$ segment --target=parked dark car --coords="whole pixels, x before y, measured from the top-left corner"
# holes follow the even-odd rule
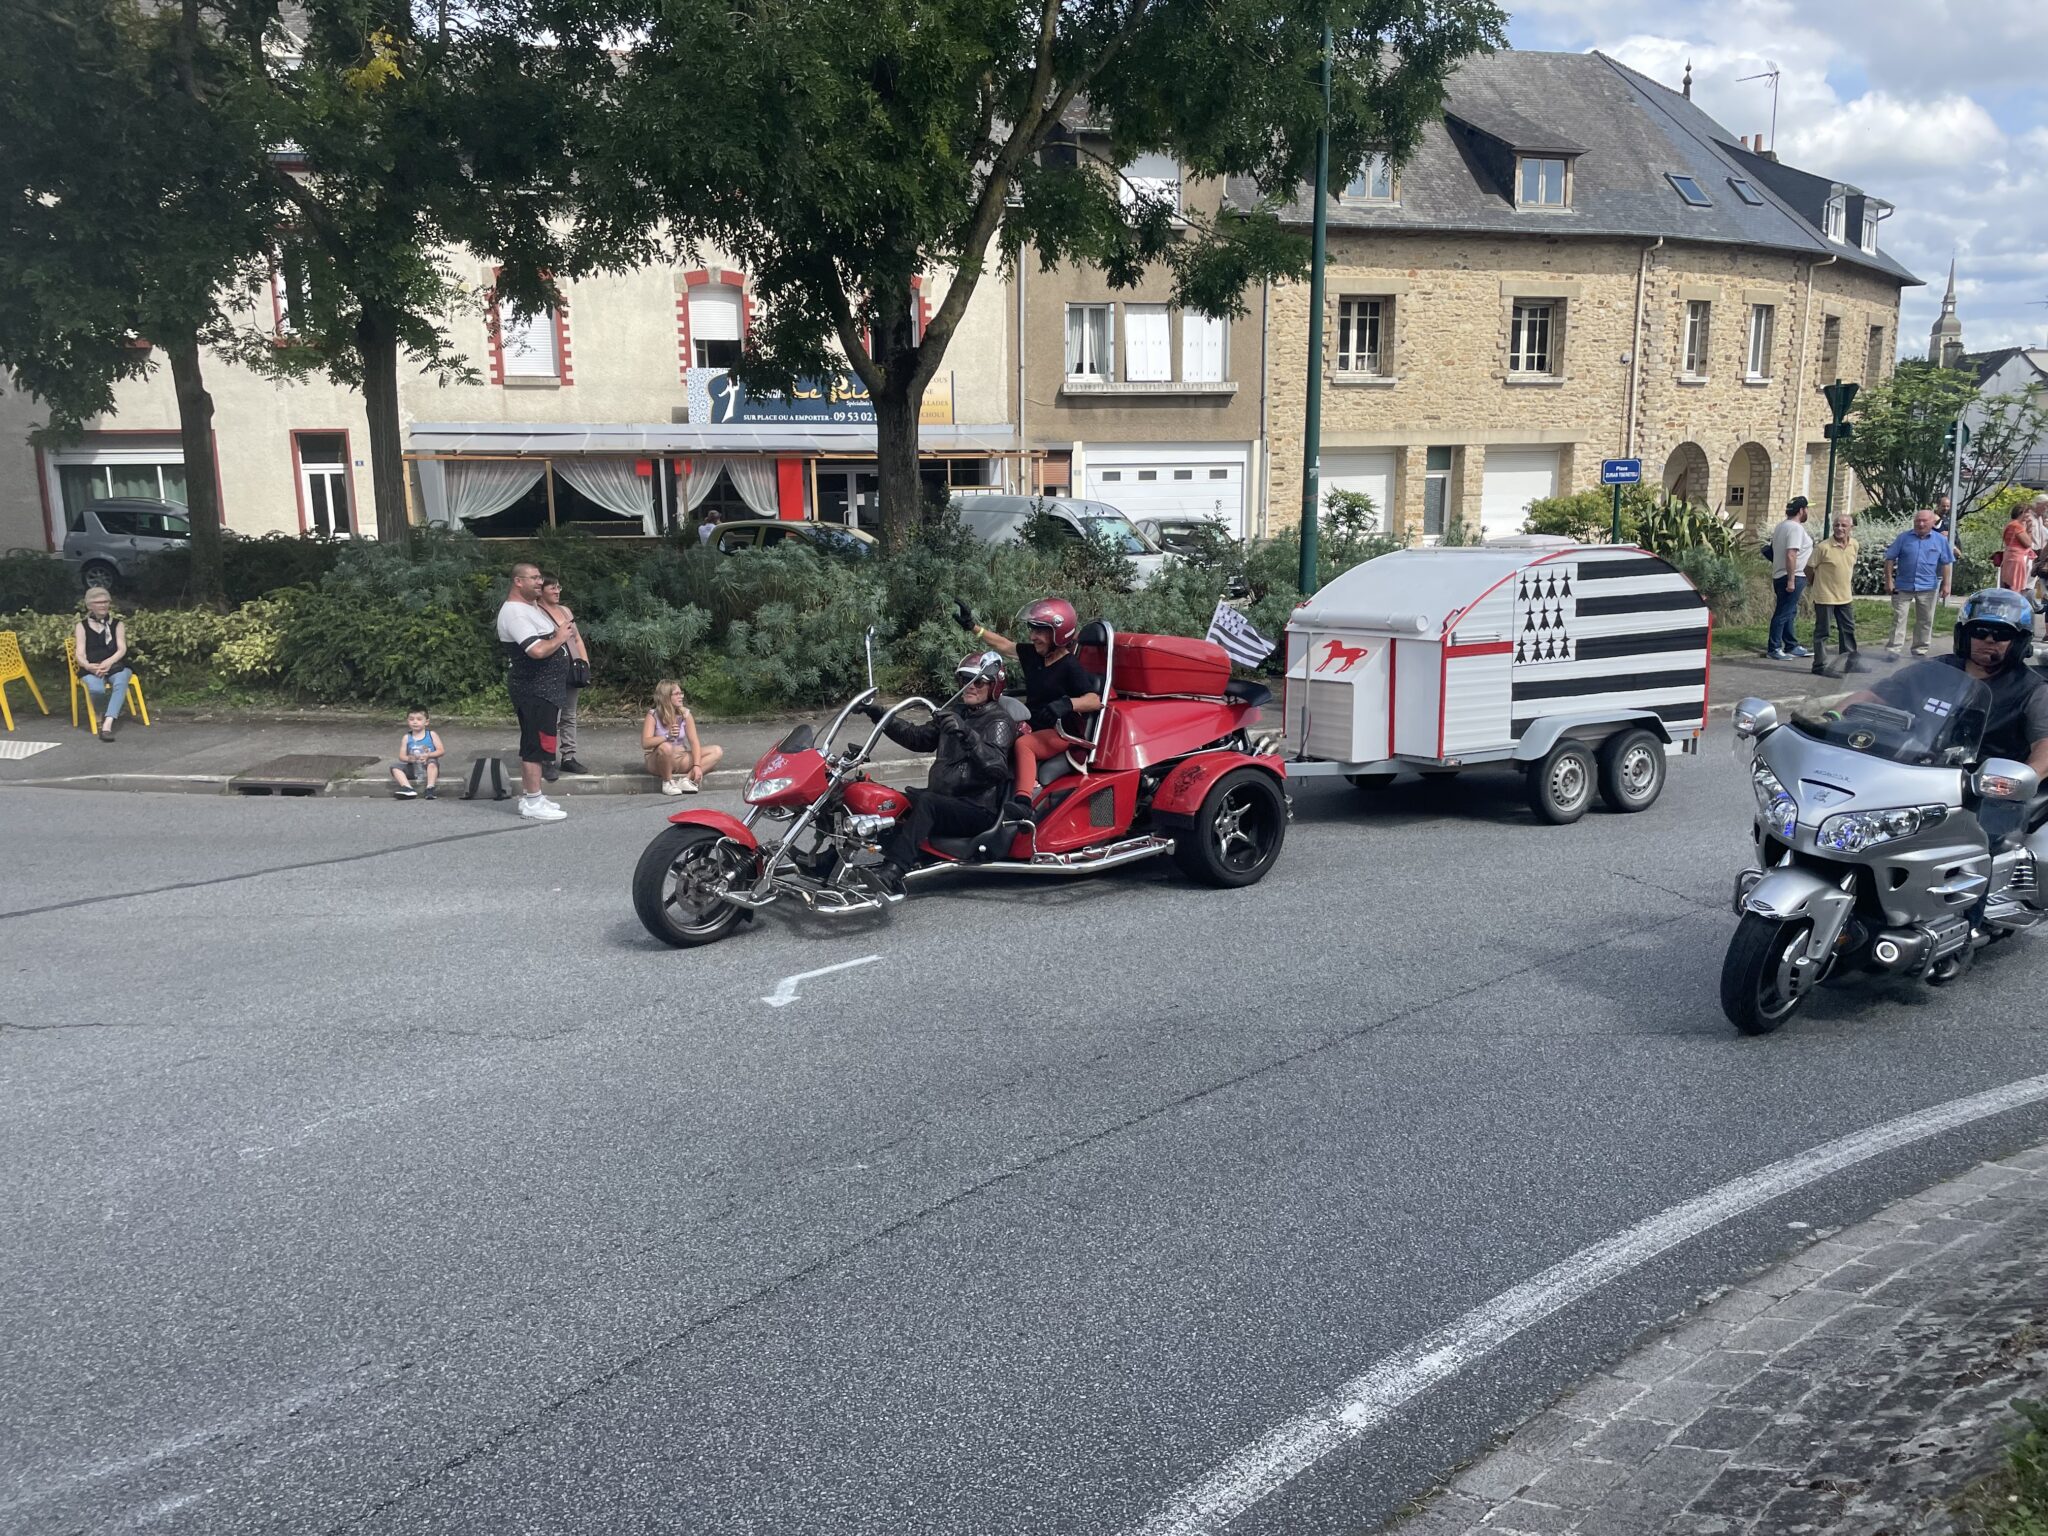
[[[1183,556],[1199,554],[1205,550],[1208,541],[1219,535],[1229,538],[1228,530],[1214,519],[1191,517],[1140,520],[1136,526],[1145,537],[1168,553]]]
[[[878,546],[878,540],[866,532],[838,524],[804,520],[751,519],[718,523],[713,541],[722,552],[730,554],[749,549],[772,548],[788,540],[800,542],[822,553],[864,558]]]
[[[115,498],[92,503],[80,513],[80,525],[66,533],[61,557],[79,571],[83,586],[112,588],[118,582],[133,575],[141,562],[152,555],[185,546],[191,534],[185,506],[153,498]]]

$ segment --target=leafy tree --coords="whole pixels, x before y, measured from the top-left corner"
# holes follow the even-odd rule
[[[1876,503],[1892,511],[1909,511],[1933,506],[1937,497],[1949,491],[1952,461],[1944,442],[1949,425],[1969,413],[1971,438],[1963,453],[1956,517],[1962,516],[2010,484],[2026,454],[2048,433],[2048,416],[2038,391],[1984,397],[1971,373],[1915,360],[1901,363],[1891,379],[1859,395],[1852,410],[1853,432],[1842,453]]]
[[[408,535],[398,387],[399,356],[442,381],[475,382],[478,371],[452,344],[446,325],[452,314],[479,302],[442,257],[451,244],[486,253],[515,252],[527,312],[554,301],[542,276],[559,250],[550,232],[550,169],[561,163],[549,135],[566,94],[551,88],[547,56],[520,36],[452,19],[447,5],[415,8],[408,0],[309,0],[292,8],[288,31],[276,0],[226,0],[237,8],[228,28],[252,62],[272,142],[293,149],[272,159],[272,185],[287,211],[274,256],[286,295],[284,335],[262,325],[242,336],[241,358],[264,371],[289,378],[319,371],[363,392],[368,422],[376,528],[380,540],[403,541]]]
[[[159,350],[170,363],[178,405],[190,523],[193,596],[217,603],[222,595],[219,501],[212,438],[213,407],[201,366],[201,347],[224,342],[233,328],[232,295],[246,287],[248,262],[261,249],[270,217],[261,140],[245,94],[239,60],[223,48],[198,0],[175,7],[142,6],[133,0],[49,0],[40,6],[9,7],[8,47],[0,52],[0,172],[8,189],[0,238],[0,364],[50,412],[40,436],[60,442],[113,408],[116,385],[152,371]]]
[[[1339,176],[1378,145],[1402,155],[1440,104],[1445,76],[1460,58],[1500,42],[1504,17],[1492,0],[1331,0],[1321,7],[1263,0],[1054,0],[1029,5],[957,0],[500,0],[510,29],[549,34],[580,68],[579,99],[591,108],[576,163],[581,217],[612,229],[660,228],[682,242],[712,242],[743,266],[763,306],[738,372],[749,387],[768,388],[849,365],[874,399],[885,533],[900,543],[917,516],[919,405],[991,260],[1094,263],[1125,288],[1159,264],[1171,270],[1175,303],[1210,315],[1237,315],[1249,285],[1300,271],[1305,242],[1281,229],[1272,211],[1311,178],[1322,111],[1319,72],[1324,22],[1334,30],[1332,171]],[[1142,151],[1173,152],[1189,177],[1247,177],[1267,203],[1194,221],[1116,174]],[[922,334],[913,305],[911,279],[945,271],[951,283]]]

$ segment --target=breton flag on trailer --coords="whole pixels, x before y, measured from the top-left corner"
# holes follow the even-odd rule
[[[1275,650],[1275,643],[1262,635],[1242,612],[1226,603],[1218,603],[1207,636],[1208,641],[1221,646],[1236,664],[1247,667],[1256,666]]]

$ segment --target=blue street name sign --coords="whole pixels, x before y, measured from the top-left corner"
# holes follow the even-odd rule
[[[1601,480],[1602,485],[1632,485],[1641,483],[1641,461],[1637,459],[1607,459],[1602,461]]]

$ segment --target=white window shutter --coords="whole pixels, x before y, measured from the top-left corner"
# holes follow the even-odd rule
[[[1138,382],[1163,382],[1171,380],[1170,324],[1168,308],[1164,305],[1133,304],[1125,306],[1125,319],[1127,354],[1125,379]]]
[[[1224,377],[1224,353],[1225,321],[1186,311],[1182,319],[1182,380],[1188,382],[1221,382]]]
[[[553,311],[545,309],[529,316],[500,310],[500,334],[504,372],[507,377],[557,377],[559,372],[556,351],[556,331]]]

